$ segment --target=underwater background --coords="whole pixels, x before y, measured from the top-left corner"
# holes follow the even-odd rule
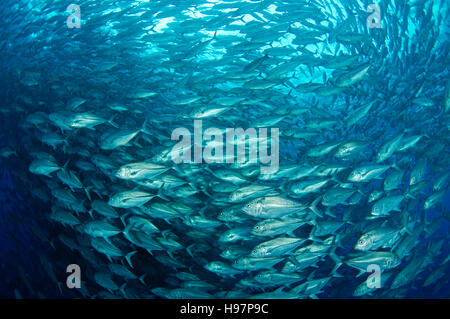
[[[0,5],[0,102],[0,298],[449,298],[450,141],[449,10],[446,0],[346,1],[325,0],[215,1],[87,1],[3,0]],[[218,137],[228,128],[278,129],[279,145],[273,130],[264,141],[273,155],[280,154],[276,172],[265,173],[266,163],[226,163],[217,153]],[[179,150],[174,129],[195,132],[194,121],[202,120],[203,130],[217,127],[215,140],[204,137],[199,146],[216,150],[201,163],[175,163],[173,150]],[[69,288],[67,266],[75,263],[81,270],[81,288]],[[371,288],[366,285],[370,264],[381,268],[381,287]],[[199,145],[193,136],[194,143],[181,147],[192,154]]]

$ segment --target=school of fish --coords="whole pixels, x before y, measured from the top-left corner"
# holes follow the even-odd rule
[[[3,1],[1,10],[2,32],[0,39],[3,97],[0,108],[0,154],[3,165],[14,169],[18,184],[31,194],[22,200],[35,203],[45,220],[40,240],[59,258],[52,259],[42,254],[38,265],[64,298],[338,298],[342,297],[395,298],[408,297],[411,290],[431,289],[449,297],[449,220],[450,144],[449,9],[447,0],[378,0],[381,28],[369,28],[371,0],[326,0],[172,1],[73,0],[81,9],[81,28],[67,27],[66,1]],[[194,120],[202,120],[203,128],[279,128],[279,168],[270,174],[262,172],[260,163],[174,163],[171,152],[178,141],[171,134],[179,126],[193,131]],[[66,288],[67,264],[78,264],[83,272],[81,289]],[[28,288],[14,291],[16,297],[46,295],[23,273]],[[381,271],[381,287],[369,286],[373,264]]]

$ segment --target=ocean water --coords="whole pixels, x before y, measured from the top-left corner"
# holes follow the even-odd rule
[[[449,20],[448,2],[442,1],[266,1],[77,1],[3,0],[0,4],[1,31],[0,36],[0,281],[0,298],[449,298],[450,135]],[[259,137],[243,148],[246,155],[255,144],[259,153],[255,163],[226,162],[229,140],[224,138],[226,129],[255,129]],[[380,287],[364,289],[372,275],[369,266],[381,267]],[[277,233],[259,233],[264,222],[284,223]],[[178,163],[173,149],[191,150],[188,162]],[[360,249],[357,245],[367,233],[371,247]],[[74,278],[67,267],[76,264],[81,276]],[[197,141],[198,122],[202,121],[203,143]],[[187,144],[177,144],[181,137],[193,133]],[[205,136],[206,129],[212,129],[215,144]],[[357,257],[366,258],[357,268],[352,261]],[[288,247],[281,241],[299,239]],[[80,278],[81,288],[69,286]],[[266,145],[271,156],[260,155]],[[261,138],[264,128],[269,132],[267,139]],[[140,162],[139,169],[125,165]]]

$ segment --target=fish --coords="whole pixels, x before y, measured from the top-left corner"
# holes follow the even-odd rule
[[[359,107],[354,109],[348,116],[345,120],[345,123],[347,127],[354,125],[367,115],[372,107],[376,101],[372,101],[365,104]]]
[[[350,71],[344,74],[343,74],[336,79],[336,86],[341,87],[348,87],[353,85],[358,82],[363,80],[364,76],[369,70],[371,66],[369,65],[363,65]]]
[[[39,175],[43,175],[51,178],[51,174],[61,169],[56,162],[46,159],[36,159],[30,163],[29,170],[31,173]]]
[[[111,130],[104,133],[99,139],[99,145],[102,150],[112,150],[117,148],[121,146],[126,146],[137,134],[141,132],[141,130]]]
[[[401,134],[388,141],[382,145],[377,155],[377,158],[376,163],[380,163],[392,156],[392,155],[399,147],[404,135],[403,131]]]
[[[117,170],[116,175],[119,178],[127,180],[153,179],[160,174],[164,173],[170,169],[164,166],[153,163],[142,162],[138,163],[134,163],[128,164],[122,166]]]
[[[387,165],[383,165],[371,164],[369,165],[361,166],[357,168],[356,168],[350,173],[348,177],[348,181],[361,183],[359,182],[366,182],[378,177],[388,170],[391,167]]]
[[[365,273],[367,269],[367,266],[374,264],[379,266],[382,271],[391,269],[395,268],[399,265],[401,261],[394,253],[388,252],[377,251],[375,252],[369,252],[361,256],[352,258],[344,262],[354,268],[360,270],[360,274]]]
[[[103,220],[94,220],[96,221],[89,222],[85,224],[83,224],[83,228],[85,232],[89,235],[93,237],[100,237],[105,239],[118,234],[121,233],[121,230],[113,225]]]
[[[266,196],[268,197],[263,197],[250,201],[242,210],[249,215],[262,218],[266,218],[270,217],[274,218],[287,216],[301,211],[305,209],[305,207],[303,204],[278,196],[271,196],[273,197]]]
[[[125,208],[137,207],[141,206],[146,203],[150,200],[156,196],[149,193],[140,191],[126,191],[115,194],[109,199],[108,204],[114,207]]]
[[[399,212],[401,211],[400,207],[399,207],[404,198],[403,195],[396,195],[394,196],[390,196],[384,197],[375,202],[373,206],[372,205],[371,214],[374,216],[383,216],[388,214],[393,211]]]
[[[252,234],[259,236],[275,236],[287,233],[290,233],[294,231],[298,228],[307,223],[304,219],[285,217],[287,218],[277,219],[271,218],[265,219],[255,225],[252,230]]]
[[[276,257],[281,256],[285,254],[299,246],[304,240],[300,238],[286,238],[280,237],[261,243],[254,247],[250,255],[252,257]]]
[[[378,228],[368,232],[364,234],[359,238],[355,247],[356,250],[366,251],[369,250],[375,250],[381,247],[386,248],[393,245],[397,236],[399,232],[397,229],[393,228],[385,227],[381,227],[383,228]]]

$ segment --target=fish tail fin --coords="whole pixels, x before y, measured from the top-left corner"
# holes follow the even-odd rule
[[[83,188],[85,192],[87,197],[89,200],[90,201],[92,201],[92,198],[89,192],[93,187],[92,186],[88,186],[90,187]]]
[[[357,190],[358,193],[364,196],[365,196],[365,193],[362,191],[360,187],[358,187]]]
[[[327,208],[325,211],[325,215],[332,216],[330,217],[336,218],[336,215],[331,212],[330,208]]]
[[[208,164],[205,168],[205,170],[209,172],[211,175],[215,176],[214,172],[213,172],[209,166]]]
[[[113,115],[108,121],[108,123],[112,126],[116,128],[119,128],[119,125],[118,124],[114,122],[114,120],[117,115],[117,114]]]
[[[120,216],[120,219],[125,228],[124,232],[127,228],[127,225],[125,221],[125,219],[130,213],[128,212]],[[134,225],[132,224],[129,226],[131,227]]]
[[[137,279],[144,285],[146,285],[145,280],[144,280],[147,275],[148,274],[145,274],[141,276]]]
[[[202,192],[207,196],[213,199],[214,199],[212,195],[208,193],[208,192],[206,188],[202,189]]]
[[[395,162],[394,162],[391,167],[400,172],[402,171],[401,168],[399,168]]]
[[[284,182],[282,182],[280,186],[278,188],[281,192],[285,193],[289,192],[287,191],[288,189],[288,183],[290,182],[286,181]]]
[[[68,159],[65,163],[61,169],[63,169],[63,170],[67,168],[67,166],[70,162],[70,159]]]
[[[189,245],[186,249],[187,253],[193,258],[194,258],[194,256],[192,252],[192,249],[194,244]]]
[[[139,148],[143,148],[141,144],[136,140],[132,143]]]
[[[408,190],[404,193],[405,198],[414,199],[416,199],[415,195],[414,197]]]
[[[167,249],[167,253],[172,259],[176,259],[175,258],[172,251],[168,250]]]
[[[323,240],[320,239],[316,237],[315,236],[314,234],[310,234],[308,238],[308,240],[310,240],[316,243],[323,243]]]
[[[70,146],[69,141],[68,143],[68,138],[70,137],[67,137],[63,139],[63,145],[64,143],[63,148],[64,151],[65,149],[65,148]]]
[[[199,191],[201,190],[193,183],[191,182],[186,183],[194,189],[194,190]]]
[[[301,265],[294,256],[289,256],[287,259],[293,264],[298,267],[301,267]]]
[[[137,252],[138,251],[133,251],[131,252],[127,254],[126,254],[125,258],[127,262],[130,266],[132,268],[134,268],[132,264],[131,257],[135,255]]]
[[[125,288],[127,284],[127,282],[126,282],[120,287],[120,291],[125,298],[128,299],[128,297],[125,291]]]
[[[323,215],[319,210],[317,207],[317,205],[321,199],[322,197],[320,196],[316,198],[309,207],[313,213],[320,217],[323,217]]]
[[[144,122],[140,131],[145,134],[148,135],[150,135],[151,137],[152,133],[151,132],[147,130],[147,125],[148,121],[147,118]]]
[[[169,199],[163,194],[164,182],[158,190],[157,195],[157,196],[164,200],[169,201]]]
[[[357,278],[361,276],[366,273],[366,271],[361,269],[359,269],[359,272],[356,276]]]
[[[57,282],[57,285],[61,295],[64,294],[62,292],[61,283],[59,282]]]
[[[294,230],[291,230],[286,233],[289,237],[295,237]]]
[[[129,237],[129,232],[132,228],[135,225],[132,223],[127,225],[126,225],[124,230],[123,231],[124,236],[128,239]],[[123,224],[123,221],[122,222]]]
[[[401,234],[406,233],[411,236],[414,228],[414,222],[409,222],[411,223],[406,223],[401,229],[399,233]],[[427,231],[427,225],[429,225],[429,223],[425,217],[425,227],[424,229],[426,233]]]
[[[330,180],[335,182],[339,185],[341,185],[344,183],[340,181],[336,176],[332,176],[330,179]]]
[[[295,294],[299,295],[303,293],[305,289],[306,288],[305,283],[301,283],[303,284],[300,284],[292,289],[291,290],[292,293]],[[280,287],[282,288],[285,286]]]
[[[336,235],[334,242],[334,244],[329,254],[330,258],[336,263],[331,272],[333,278],[334,277],[344,277],[340,274],[336,272],[343,263],[339,256],[337,256],[335,252],[337,247],[336,243],[340,240],[338,238]]]
[[[206,203],[199,211],[199,214],[203,217],[205,217],[205,212],[204,214],[205,210],[209,207],[208,206]]]
[[[178,165],[172,162],[174,164],[168,169],[172,169],[176,171],[177,173],[182,174],[184,173],[180,170],[180,169]]]

